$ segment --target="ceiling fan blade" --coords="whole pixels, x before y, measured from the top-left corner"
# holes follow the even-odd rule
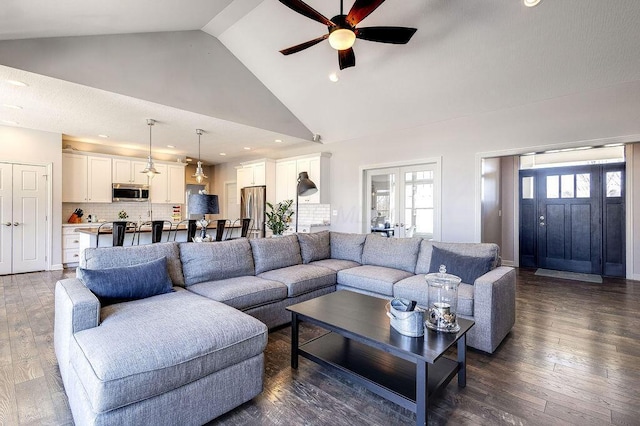
[[[355,66],[355,57],[353,49],[349,48],[350,49],[342,50],[338,51],[339,59],[339,67],[341,71],[346,68]]]
[[[406,44],[412,37],[417,30],[416,28],[378,26],[380,27],[368,27],[356,29],[356,37],[365,40],[377,42],[397,44]]]
[[[329,27],[333,27],[336,25],[334,23],[314,9],[300,0],[278,0],[283,4],[302,15],[321,23]]]
[[[386,0],[356,0],[347,16],[346,20],[350,25],[355,27],[357,24],[369,15],[382,4]]]
[[[315,45],[328,38],[329,34],[325,34],[325,35],[309,41],[302,43],[298,45],[287,48],[280,51],[283,55],[289,55],[298,52]]]

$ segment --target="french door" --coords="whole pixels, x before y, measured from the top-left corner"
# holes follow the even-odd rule
[[[600,165],[528,170],[520,171],[520,266],[534,267],[611,276],[624,276],[625,268],[624,164]]]
[[[393,229],[397,226],[408,230],[414,235],[429,239],[439,239],[440,234],[439,207],[439,173],[438,165],[433,163],[401,167],[394,167],[365,170],[365,221],[364,232],[382,232],[386,229]]]
[[[46,215],[47,205],[47,174],[46,167],[18,164],[0,163],[0,275],[45,270],[46,265],[47,232],[46,227],[47,219]]]

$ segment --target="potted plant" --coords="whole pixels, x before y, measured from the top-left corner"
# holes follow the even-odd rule
[[[265,213],[267,218],[266,223],[267,227],[272,231],[273,235],[277,236],[281,236],[288,226],[294,213],[290,208],[293,203],[293,200],[286,200],[274,205],[268,202],[266,204],[269,210]]]

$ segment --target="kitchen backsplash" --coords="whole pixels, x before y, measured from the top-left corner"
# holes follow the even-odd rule
[[[118,214],[121,210],[125,210],[128,215],[128,219],[132,221],[150,221],[148,213],[148,203],[118,202],[113,203],[63,203],[62,208],[62,215],[63,223],[66,223],[71,214],[78,208],[83,210],[82,222],[88,222],[88,215],[97,216],[98,221],[113,221],[118,220]],[[174,206],[167,204],[152,204],[152,212],[154,220],[167,220],[172,221]],[[184,206],[180,205],[181,212],[184,212]]]
[[[330,223],[330,204],[299,204],[299,222],[301,225],[322,224],[326,224]]]

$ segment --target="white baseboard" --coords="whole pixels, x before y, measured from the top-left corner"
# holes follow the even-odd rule
[[[63,265],[61,264],[54,264],[53,266],[52,264],[49,270],[54,271],[63,270]]]
[[[631,274],[631,275],[626,278],[632,280],[640,281],[640,274]]]
[[[502,259],[501,264],[502,266],[506,266],[515,267],[515,262],[511,260],[508,260]]]

